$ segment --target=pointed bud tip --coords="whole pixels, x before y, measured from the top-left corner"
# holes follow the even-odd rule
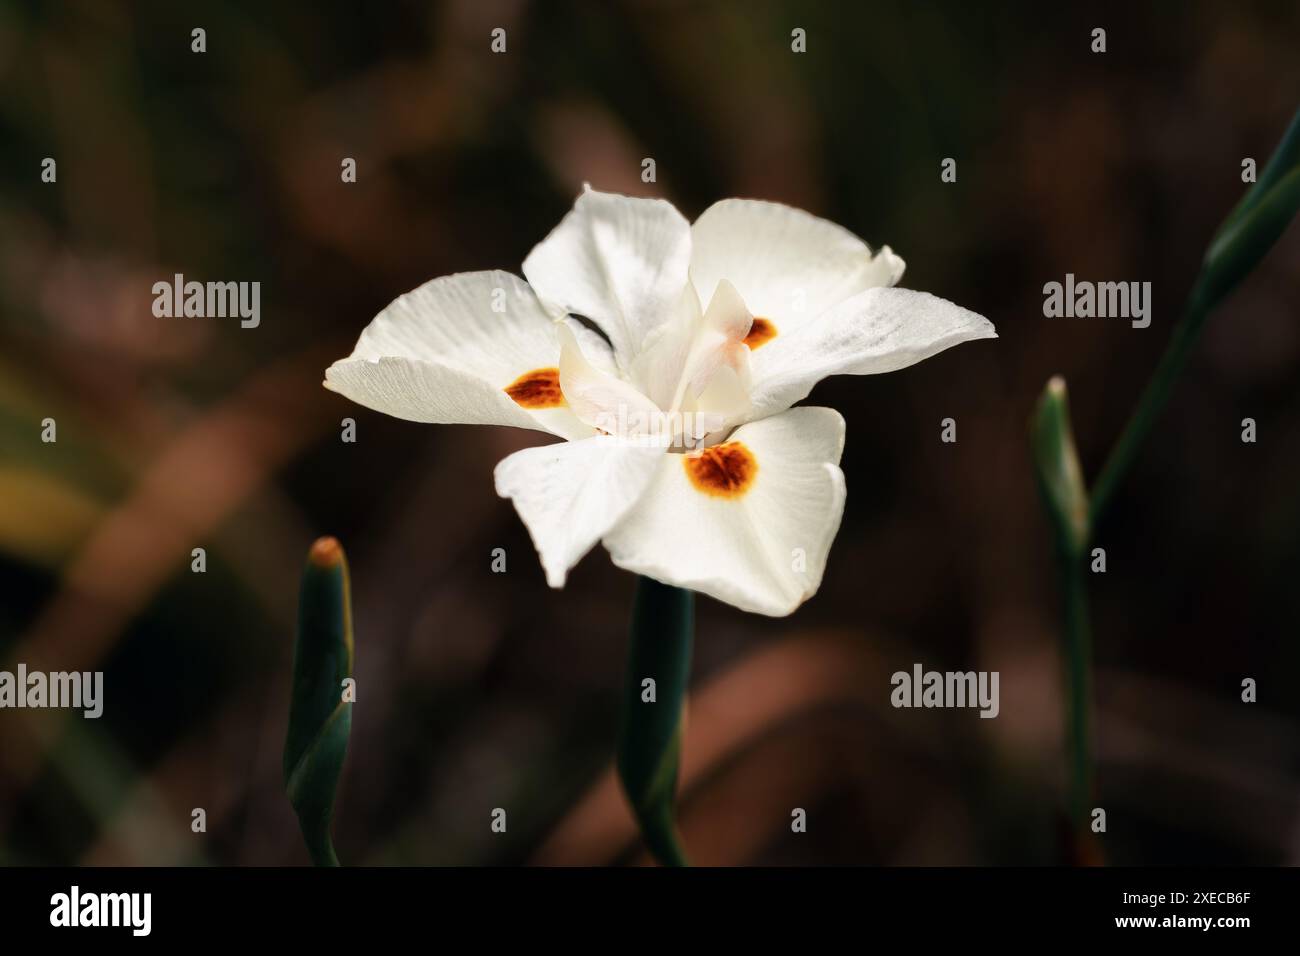
[[[1047,383],[1045,391],[1049,395],[1054,398],[1065,398],[1067,390],[1065,379],[1059,374],[1051,377]]]
[[[309,550],[308,560],[315,565],[322,568],[333,568],[343,561],[343,550],[341,544],[334,536],[323,536],[315,541]]]

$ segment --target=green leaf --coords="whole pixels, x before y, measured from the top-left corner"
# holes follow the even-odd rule
[[[1057,540],[1069,554],[1081,554],[1089,538],[1088,495],[1072,433],[1065,380],[1055,375],[1047,384],[1038,402],[1031,423],[1031,444],[1039,487],[1055,525]]]
[[[1300,164],[1293,168],[1246,210],[1223,227],[1213,240],[1207,252],[1195,293],[1207,309],[1221,301],[1264,257],[1288,227],[1300,206]]]
[[[1219,234],[1225,232],[1230,226],[1258,204],[1280,180],[1300,165],[1300,109],[1298,109],[1278,146],[1251,188],[1220,226]]]
[[[1255,183],[1225,220],[1210,243],[1193,297],[1206,312],[1224,298],[1263,258],[1286,229],[1300,207],[1300,110],[1298,110],[1277,148]]]
[[[294,649],[290,709],[283,764],[286,792],[297,814],[304,838],[314,863],[323,866],[339,865],[330,837],[335,795],[347,748],[350,731],[352,703],[343,701],[344,680],[352,677],[354,652],[348,567],[343,550],[336,538],[319,538],[309,551],[300,586],[298,631]]]
[[[1031,420],[1030,439],[1040,494],[1053,523],[1063,599],[1065,670],[1067,682],[1066,709],[1066,741],[1069,771],[1067,778],[1071,834],[1086,833],[1086,815],[1093,788],[1093,766],[1091,736],[1091,636],[1083,562],[1091,531],[1088,490],[1082,473],[1072,432],[1066,382],[1056,375],[1046,385]]]
[[[649,851],[664,865],[688,865],[675,831],[674,810],[678,772],[682,718],[690,669],[694,626],[694,593],[642,577],[638,581],[631,625],[622,723],[617,760],[620,779]],[[654,680],[655,701],[643,701],[643,680]]]

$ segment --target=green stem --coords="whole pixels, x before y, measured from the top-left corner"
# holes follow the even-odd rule
[[[308,836],[304,831],[304,836],[313,865],[320,867],[339,867],[340,864],[328,832],[324,832],[316,836]]]
[[[1040,495],[1051,522],[1059,574],[1064,626],[1064,665],[1066,689],[1065,718],[1066,737],[1067,813],[1073,831],[1072,844],[1085,826],[1094,792],[1091,723],[1091,640],[1085,566],[1091,536],[1089,500],[1072,432],[1066,386],[1063,378],[1052,377],[1042,392],[1030,422],[1030,439]]]
[[[694,593],[642,577],[638,581],[631,624],[618,755],[618,774],[648,849],[662,865],[689,866],[676,832],[674,804],[678,773],[682,718],[690,669],[694,627]]]
[[[1083,555],[1062,553],[1059,558],[1066,637],[1067,725],[1067,746],[1069,757],[1068,797],[1070,822],[1081,831],[1087,824],[1090,804],[1094,795],[1091,722],[1091,637]]]
[[[1095,527],[1169,399],[1172,390],[1185,367],[1209,312],[1201,294],[1202,284],[1198,283],[1189,299],[1188,305],[1151,379],[1144,390],[1121,435],[1113,447],[1092,489],[1089,516],[1090,526]]]
[[[1059,562],[1066,638],[1067,728],[1069,759],[1069,814],[1077,835],[1086,832],[1089,804],[1095,795],[1091,754],[1091,639],[1084,563],[1096,528],[1166,404],[1188,361],[1209,313],[1253,270],[1287,228],[1300,206],[1300,109],[1260,177],[1213,237],[1185,310],[1158,365],[1089,493],[1079,462],[1071,429],[1064,381],[1057,376],[1048,382],[1031,419],[1031,444],[1040,491],[1053,526]]]
[[[669,806],[658,813],[644,816],[638,814],[638,821],[641,827],[643,839],[649,852],[664,866],[681,867],[689,867],[690,863],[680,843],[675,824],[673,809]]]
[[[347,750],[351,724],[351,700],[344,695],[344,684],[353,675],[354,651],[350,589],[346,557],[338,540],[327,537],[318,539],[310,549],[301,579],[298,627],[294,645],[289,715],[283,759],[285,791],[296,813],[309,854],[316,866],[339,866],[330,835],[336,793]]]

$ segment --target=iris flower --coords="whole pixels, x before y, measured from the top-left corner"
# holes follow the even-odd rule
[[[692,225],[667,201],[607,194],[587,188],[555,229],[525,259],[522,279],[498,270],[439,277],[396,299],[365,328],[352,354],[329,367],[324,385],[366,407],[415,422],[509,425],[549,432],[563,441],[520,450],[501,461],[494,472],[497,493],[512,500],[539,554],[549,585],[562,588],[569,570],[600,541],[617,566],[671,585],[702,592],[749,612],[786,616],[817,591],[847,494],[840,462],[845,421],[830,407],[795,407],[827,375],[882,373],[904,368],[964,341],[996,337],[987,319],[927,293],[896,288],[905,263],[886,246],[876,252],[846,229],[799,210],[766,201],[727,199],[712,205]]]

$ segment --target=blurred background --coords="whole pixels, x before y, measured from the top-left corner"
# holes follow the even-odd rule
[[[781,200],[829,218],[907,259],[905,282],[989,316],[1001,334],[892,375],[827,380],[810,397],[845,413],[848,505],[820,593],[789,619],[768,620],[701,598],[680,807],[685,844],[697,862],[719,864],[1054,864],[1063,789],[1060,627],[1050,534],[1037,500],[1026,444],[1026,418],[1049,375],[1067,377],[1084,470],[1094,476],[1165,346],[1210,235],[1242,192],[1241,159],[1266,161],[1297,105],[1300,10],[1294,3],[1129,4],[1076,14],[1053,5],[722,3],[33,4],[3,0],[0,24],[0,668],[105,671],[105,715],[0,710],[0,863],[300,865],[308,860],[280,780],[298,571],[315,536],[337,534],[351,557],[359,697],[336,818],[339,857],[366,864],[618,863],[645,860],[610,773],[633,580],[596,549],[558,592],[548,589],[523,525],[491,486],[496,461],[542,436],[505,429],[421,426],[374,414],[320,388],[323,371],[391,298],[441,273],[519,266],[582,187],[668,197],[690,218],[727,195]],[[1109,571],[1092,576],[1099,780],[1110,863],[1300,863],[1300,493],[1300,231],[1294,228],[1211,321],[1173,400],[1099,533]],[[999,670],[1002,712],[892,710],[888,675],[918,661],[933,670]],[[1082,279],[1153,282],[1153,323],[1042,317],[1042,286],[1070,272]],[[154,318],[151,285],[174,275],[262,283],[262,321]],[[808,810],[808,833],[790,833],[791,807]],[[508,833],[489,832],[493,807],[508,809]],[[1242,678],[1259,681],[1259,703],[1240,702]],[[942,418],[958,420],[958,443],[939,442]],[[357,159],[358,182],[340,183],[341,158]],[[957,158],[958,182],[939,182],[942,158]],[[207,548],[207,573],[190,572],[191,548]],[[45,156],[57,158],[57,185],[39,181]],[[1239,441],[1245,416],[1258,421],[1258,444]],[[640,182],[641,158],[656,159],[658,182]],[[207,53],[190,53],[192,28],[207,30]],[[1089,52],[1095,26],[1107,29],[1107,53]],[[41,443],[43,418],[57,419],[57,444]],[[790,52],[793,28],[807,30],[807,54]],[[495,27],[507,30],[507,53],[489,52]],[[357,419],[357,443],[339,441],[346,416]],[[508,573],[489,570],[496,547],[508,551]],[[191,833],[191,809],[202,807],[209,830]]]

